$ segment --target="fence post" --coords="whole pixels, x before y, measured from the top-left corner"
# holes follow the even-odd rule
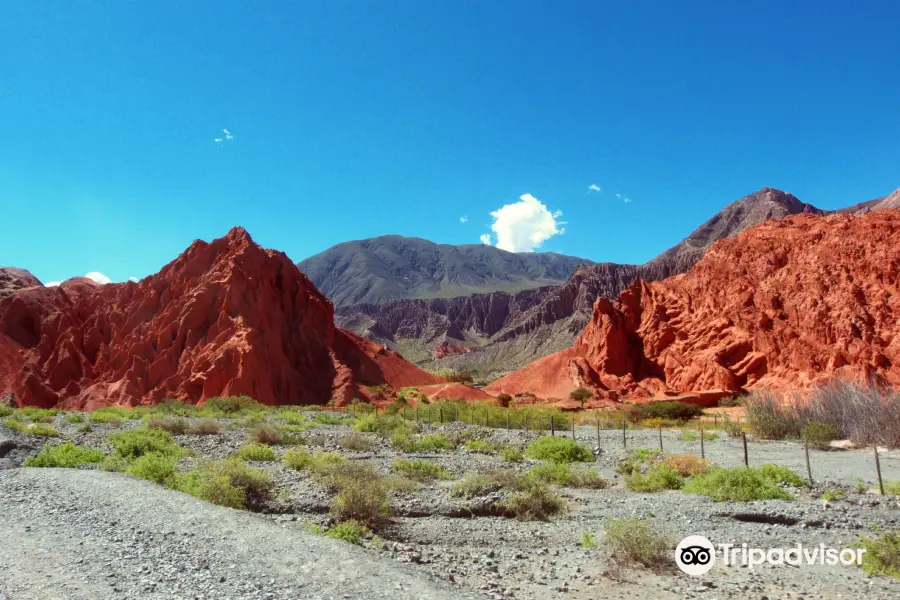
[[[439,407],[439,415],[440,423],[444,424],[442,423],[444,422],[443,415],[443,407]]]
[[[600,419],[598,415],[596,425],[597,443],[597,447],[599,448],[601,444],[600,431]]]
[[[506,413],[506,429],[508,433],[510,430],[510,414],[508,410]]]
[[[551,420],[551,435],[555,437],[555,417],[556,416],[551,413],[550,422]]]
[[[623,448],[627,448],[626,426],[626,422],[623,415],[622,429],[623,443]]]
[[[663,450],[663,443],[662,430],[661,423],[658,427],[659,444],[661,453]]]
[[[813,479],[811,471],[810,459],[809,454],[809,442],[807,438],[804,445],[805,455],[806,468],[807,468],[808,481],[811,487],[813,484]]]
[[[572,437],[573,441],[576,440],[576,436],[575,423],[574,415],[572,415],[572,421],[571,423],[572,427],[571,432],[572,430]]]
[[[527,433],[528,431],[528,414],[526,413],[524,413],[524,429]]]
[[[705,460],[705,454],[704,435],[704,431],[701,425],[700,430],[700,435],[701,455],[701,459]]]
[[[748,452],[747,445],[746,434],[743,430],[742,432],[743,450],[745,467],[749,467],[748,458]]]
[[[717,428],[717,420],[718,414],[716,413],[714,413],[714,428]]]
[[[880,464],[879,456],[877,446],[877,442],[873,447],[877,474],[879,486],[880,493],[883,497],[884,493],[884,489],[881,471]]]

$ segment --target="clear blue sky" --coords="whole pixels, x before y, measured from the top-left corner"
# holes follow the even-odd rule
[[[490,230],[492,212],[530,193],[565,222],[565,233],[548,238],[542,248],[597,260],[641,263],[676,242],[725,204],[764,186],[778,187],[826,209],[883,196],[900,185],[900,2],[864,2],[734,2],[326,1],[292,3],[38,0],[0,3],[0,201],[4,226],[0,238],[0,263],[28,268],[45,282],[100,270],[116,281],[155,272],[196,238],[211,239],[240,224],[260,243],[299,260],[342,241],[396,232],[447,243],[475,243]],[[215,142],[226,127],[234,139]]]

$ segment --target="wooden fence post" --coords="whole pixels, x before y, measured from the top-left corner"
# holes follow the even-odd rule
[[[661,423],[658,427],[659,444],[661,453],[663,450],[663,443],[662,428]]]
[[[443,407],[439,407],[439,415],[440,423],[442,423],[444,422],[443,415]]]
[[[705,460],[705,454],[704,435],[704,431],[701,425],[700,430],[700,435],[701,455],[701,459]]]
[[[877,475],[879,486],[880,493],[883,497],[884,493],[884,489],[881,471],[880,465],[880,461],[878,452],[877,443],[873,446],[876,468]]]
[[[743,450],[744,456],[744,461],[745,467],[749,467],[748,456],[747,442],[746,437],[746,433],[742,431]]]
[[[597,444],[598,449],[599,448],[601,443],[600,430],[600,420],[599,416],[598,416],[596,424]]]
[[[811,487],[814,484],[813,479],[811,471],[810,459],[809,454],[809,442],[807,438],[804,445],[805,455],[806,468],[807,468],[808,481]]]
[[[623,448],[627,448],[626,426],[626,422],[623,415],[622,429],[623,443]]]
[[[551,435],[555,437],[555,417],[556,416],[551,413],[550,419],[551,423]]]
[[[508,410],[506,413],[506,429],[508,433],[510,430],[510,414]]]
[[[571,423],[572,427],[571,431],[572,433],[572,439],[575,440],[576,438],[575,421],[574,416],[573,414]]]

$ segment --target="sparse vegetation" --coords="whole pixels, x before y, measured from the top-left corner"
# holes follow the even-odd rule
[[[156,452],[150,452],[141,455],[137,458],[127,467],[126,472],[135,477],[155,482],[155,483],[172,487],[176,471],[175,466],[175,461],[171,456]]]
[[[147,427],[150,429],[160,429],[165,430],[175,435],[182,435],[188,428],[188,424],[183,418],[177,417],[150,417],[147,422]]]
[[[344,435],[338,440],[338,443],[343,449],[358,452],[366,452],[372,450],[374,446],[373,442],[368,437],[356,432],[351,432]]]
[[[895,531],[884,533],[876,537],[863,537],[859,542],[859,547],[867,550],[862,556],[861,568],[870,575],[889,576],[900,580],[900,531]]]
[[[684,480],[672,467],[665,463],[657,463],[648,469],[647,474],[642,474],[639,470],[634,470],[631,475],[626,476],[625,480],[627,488],[632,491],[645,493],[650,492],[657,492],[665,490],[675,490],[680,489],[684,484]]]
[[[179,490],[218,505],[240,509],[249,508],[254,509],[269,496],[272,488],[271,480],[265,471],[249,467],[243,462],[236,460],[225,460],[227,461],[207,463],[184,474],[179,474],[174,478],[173,487]]]
[[[818,449],[823,450],[828,449],[831,442],[839,438],[840,434],[836,427],[828,423],[824,423],[820,421],[812,421],[803,427],[800,436],[812,446]]]
[[[530,458],[560,463],[583,462],[594,462],[594,455],[588,447],[567,438],[542,436],[528,445],[525,454]]]
[[[27,423],[12,417],[6,419],[3,423],[7,428],[26,434],[45,437],[59,438],[62,435],[51,425],[38,422]]]
[[[585,402],[591,398],[592,398],[593,394],[591,391],[584,387],[580,387],[570,392],[569,397],[574,400],[580,402],[582,407],[584,407]]]
[[[505,509],[518,518],[525,520],[546,520],[550,517],[565,510],[567,505],[564,500],[552,491],[548,485],[526,478],[522,478],[517,490],[509,494],[506,498],[503,505]]]
[[[218,422],[210,418],[203,418],[205,419],[200,419],[191,424],[184,432],[189,435],[221,435],[222,429]]]
[[[272,461],[276,460],[276,455],[270,446],[263,444],[255,443],[251,443],[241,447],[235,452],[234,457],[245,461]]]
[[[391,471],[413,480],[422,482],[437,479],[450,479],[452,476],[449,471],[437,464],[429,461],[421,460],[414,460],[396,459],[392,464]]]
[[[67,442],[62,444],[45,446],[37,456],[29,457],[25,462],[26,467],[53,467],[72,468],[86,464],[96,464],[102,462],[105,457],[102,452]]]
[[[393,446],[407,453],[416,452],[439,452],[452,449],[454,446],[450,439],[443,433],[438,433],[422,435],[411,435],[404,433],[396,433],[391,440]]]
[[[269,445],[276,445],[281,444],[284,440],[284,435],[282,431],[274,425],[268,424],[259,424],[250,432],[250,438],[257,443]]]
[[[581,547],[587,549],[597,549],[597,544],[593,537],[590,533],[586,532],[582,532],[582,536]]]
[[[517,463],[524,461],[524,456],[522,452],[518,449],[513,447],[505,447],[501,449],[500,454],[504,461]]]
[[[674,545],[672,539],[652,522],[636,518],[627,519],[611,519],[607,522],[605,530],[605,544],[611,560],[620,565],[639,565],[651,568],[659,568],[670,560],[670,553]]]
[[[451,495],[455,496],[469,497],[467,498],[482,496],[492,493],[504,487],[503,483],[490,474],[484,473],[466,473],[463,478],[455,482],[451,488]]]
[[[712,468],[688,481],[683,488],[685,492],[708,496],[715,501],[724,501],[729,500],[742,502],[768,499],[791,500],[792,496],[786,491],[778,486],[770,477],[776,474],[771,473],[767,477],[760,469],[737,467],[728,469],[716,467]]]
[[[73,414],[67,415],[66,420],[69,423],[75,424],[84,422],[84,416],[78,412]],[[1,413],[0,416],[4,416]]]
[[[665,462],[679,477],[692,477],[704,472],[708,469],[708,462],[690,454],[677,454],[671,455],[665,457]]]
[[[698,417],[702,415],[703,411],[701,407],[691,404],[680,402],[661,401],[663,402],[651,402],[630,407],[631,419],[636,422],[656,418],[669,420],[674,423],[681,423]]]
[[[496,446],[485,440],[475,439],[467,440],[464,444],[465,449],[475,452],[489,454],[496,452]]]
[[[844,499],[846,496],[843,491],[836,489],[834,490],[828,489],[823,492],[821,499],[829,502]]]
[[[363,539],[371,535],[371,530],[362,523],[356,520],[350,520],[334,524],[324,532],[325,536],[344,541],[352,544],[359,545]]]
[[[177,459],[185,454],[185,450],[176,444],[171,434],[165,430],[157,429],[142,429],[138,428],[110,435],[107,439],[114,448],[117,455],[130,462],[146,454],[154,452]]]
[[[285,453],[283,457],[283,461],[285,465],[296,470],[307,470],[317,473],[321,473],[334,466],[345,463],[346,459],[336,453],[328,452],[323,452],[311,453],[305,449],[297,447],[290,450]]]

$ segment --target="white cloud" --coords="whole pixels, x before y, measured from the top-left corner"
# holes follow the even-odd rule
[[[137,283],[139,280],[137,277],[133,276],[132,276],[128,278],[129,281]]]
[[[558,210],[551,213],[544,204],[530,194],[523,194],[518,202],[506,205],[490,213],[494,220],[491,229],[496,235],[497,240],[496,247],[512,252],[530,252],[538,248],[550,237],[564,233],[563,222],[557,220],[562,216],[562,212]]]
[[[592,185],[588,186],[588,191],[591,192],[596,192],[598,193],[602,191],[601,187],[595,184],[590,184]]]
[[[223,129],[224,135],[225,133],[224,137],[219,138],[215,138],[214,141],[217,143],[221,143],[226,141],[230,141],[234,139],[233,135],[226,129]]]
[[[463,216],[459,218],[460,223],[461,223],[465,224],[468,220],[468,218],[467,216]]]
[[[480,237],[480,242],[483,244],[487,245],[491,245],[492,244],[492,240],[490,234],[482,234]]]
[[[631,203],[633,201],[630,198],[626,197],[624,197],[623,202],[627,203]]]
[[[615,194],[616,198],[621,200],[625,203],[631,203],[632,201],[630,198],[622,194],[618,193]]]
[[[111,283],[111,279],[105,275],[99,272],[90,272],[85,275],[85,277],[97,283],[102,284],[106,284]]]
[[[59,281],[51,281],[51,282],[44,283],[45,287],[55,287],[59,286],[61,282]]]

